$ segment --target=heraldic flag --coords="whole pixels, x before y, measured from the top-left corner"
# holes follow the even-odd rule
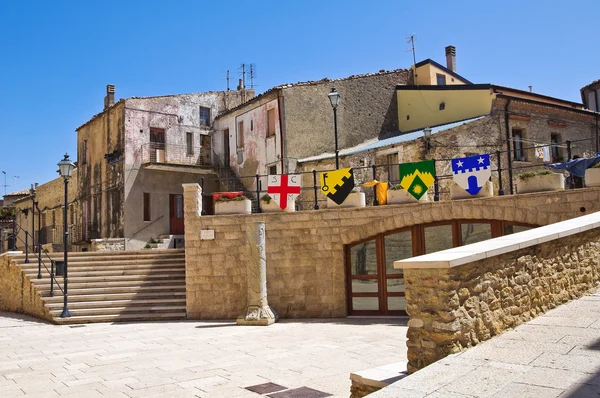
[[[484,154],[482,155],[478,155],[451,160],[451,165],[454,176],[453,178],[456,183],[472,195],[477,195],[485,183],[491,176],[490,159],[488,154]]]
[[[352,167],[338,170],[320,173],[321,192],[326,196],[339,205],[343,203],[347,196],[351,193],[355,186],[354,177]]]
[[[427,161],[399,164],[400,181],[400,185],[410,193],[414,197],[418,200],[424,195],[435,180],[435,165],[433,160],[427,160]]]
[[[288,204],[293,202],[299,195],[301,191],[301,175],[268,175],[268,189],[267,191],[269,195],[279,206],[283,210],[287,209]]]

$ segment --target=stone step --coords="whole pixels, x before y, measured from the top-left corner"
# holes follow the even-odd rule
[[[78,308],[71,308],[70,303],[68,307],[72,316],[106,315],[115,315],[128,313],[131,314],[137,313],[144,314],[154,314],[164,312],[170,313],[179,311],[183,311],[185,313],[186,305],[166,305],[144,306],[137,307],[137,306],[128,307],[126,306],[105,308],[86,308],[82,309]],[[62,311],[62,307],[53,309],[49,312],[55,316],[59,316]]]
[[[93,262],[89,261],[85,262],[71,262],[69,259],[68,265],[69,269],[81,267],[95,267],[101,269],[105,269],[113,267],[125,266],[164,265],[174,265],[185,266],[185,259],[171,259],[167,258],[165,259],[140,260],[106,261]],[[38,264],[33,264],[17,264],[23,269],[29,270],[32,269],[38,270]],[[42,269],[51,268],[51,263],[45,261],[42,265]]]
[[[186,318],[186,314],[184,310],[178,312],[145,314],[122,314],[100,315],[78,316],[73,316],[66,318],[55,317],[54,321],[59,324],[77,324],[88,323],[103,322],[126,321],[149,321],[172,320],[182,320]]]
[[[177,274],[181,273],[185,274],[185,267],[164,267],[162,268],[128,268],[120,269],[100,270],[95,269],[83,270],[75,270],[69,269],[69,278],[78,277],[84,277],[89,276],[93,277],[100,276],[117,276],[140,275],[161,275],[173,273]],[[35,284],[37,278],[37,268],[34,270],[28,270],[24,273],[32,279]],[[49,274],[42,271],[42,280],[46,279],[49,280]]]
[[[72,301],[70,300],[68,304],[69,308],[79,309],[98,308],[133,307],[139,306],[140,307],[144,307],[149,304],[160,305],[185,305],[186,301],[185,297],[181,297],[179,298],[156,298],[140,299],[136,298],[120,300],[85,301]],[[47,302],[46,306],[51,309],[62,308],[63,306],[63,302],[62,297],[55,297],[55,302]]]
[[[97,288],[75,288],[69,287],[68,293],[70,297],[78,295],[105,294],[103,293],[120,293],[141,292],[166,291],[185,292],[185,283],[173,285],[171,284],[167,285],[139,286],[120,286]],[[49,296],[50,291],[49,287],[45,287],[37,291],[43,296]],[[55,296],[63,296],[61,291],[55,284],[54,292]]]
[[[74,295],[70,290],[69,294],[70,300],[76,300],[76,302],[95,302],[125,300],[146,300],[155,298],[158,300],[163,300],[180,299],[185,300],[186,294],[185,290],[178,291],[160,291],[138,292],[112,293],[90,294],[80,294]],[[53,297],[47,296],[42,298],[47,305],[54,305],[54,303],[60,303],[62,306],[63,299],[62,295],[56,295]]]
[[[185,281],[185,271],[175,273],[152,274],[134,275],[102,276],[80,276],[69,273],[69,287],[84,283],[87,284],[95,284],[99,282],[118,282],[121,284],[135,284],[141,282],[147,282],[152,283],[170,281]],[[32,279],[33,284],[37,286],[47,285],[51,282],[49,277],[47,278],[37,279]],[[62,277],[55,277],[60,282],[62,281]]]
[[[136,257],[149,255],[146,251],[141,250],[137,251],[129,251],[107,252],[69,252],[68,255],[69,259],[94,258],[102,257],[109,258]],[[185,256],[185,249],[166,249],[159,252],[153,253],[151,255],[180,256]],[[50,253],[42,254],[42,258],[47,259],[48,257],[59,260],[63,258],[63,252],[54,252]],[[12,256],[16,261],[25,260],[25,254],[16,254]],[[29,252],[29,260],[37,259],[36,253]]]
[[[161,286],[166,284],[173,285],[185,285],[185,278],[179,277],[177,278],[171,278],[167,280],[142,280],[133,282],[126,280],[118,280],[99,282],[90,282],[80,281],[74,282],[70,280],[68,285],[69,289],[87,289],[117,287],[131,287],[132,285],[137,286],[144,287]],[[35,286],[42,290],[46,288],[49,290],[49,283],[45,283]],[[63,282],[62,277],[55,279],[62,287]]]

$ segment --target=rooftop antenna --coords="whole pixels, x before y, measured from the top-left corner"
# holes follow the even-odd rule
[[[417,80],[416,67],[416,63],[415,44],[415,35],[413,34],[408,38],[407,42],[411,44],[411,49],[408,51],[411,51],[413,56],[414,79],[415,86],[416,85],[418,85]]]
[[[228,91],[230,91],[230,70],[227,70],[226,73],[227,90]]]
[[[242,63],[240,68],[237,70],[241,69],[242,70],[241,74],[242,80],[242,87],[244,90],[246,86],[245,82],[246,68],[246,64],[244,63]]]
[[[249,66],[250,66],[250,88],[253,89],[254,89],[255,85],[254,84],[254,80],[256,77],[256,65],[251,63]]]

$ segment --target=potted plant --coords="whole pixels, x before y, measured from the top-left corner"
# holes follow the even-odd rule
[[[390,188],[387,192],[387,204],[402,204],[407,203],[428,202],[429,200],[427,192],[418,200],[405,190],[401,185],[397,184],[390,187]]]
[[[538,171],[534,171],[522,173],[518,176],[517,183],[517,193],[525,193],[549,191],[554,191],[564,189],[564,176],[558,173],[554,173],[549,170],[542,170]]]
[[[492,181],[486,181],[484,185],[476,195],[472,195],[466,191],[463,187],[455,183],[450,185],[450,195],[452,200],[460,199],[464,199],[485,197],[489,197],[494,196],[494,187]]]
[[[287,206],[285,210],[282,210],[280,206],[267,194],[266,194],[261,197],[260,202],[261,207],[262,211],[266,213],[273,212],[283,212],[281,211],[290,212],[295,212],[295,199],[291,200],[292,201],[288,200]]]
[[[231,197],[221,196],[216,200],[215,205],[215,215],[232,214],[251,214],[252,207],[251,202],[248,198],[242,195]]]
[[[584,177],[585,185],[587,187],[595,187],[600,186],[600,162],[590,168],[586,169]]]
[[[16,208],[11,206],[3,206],[5,207],[0,207],[0,219],[5,220],[12,220],[16,215]]]
[[[327,208],[341,208],[362,207],[366,207],[366,202],[365,193],[360,191],[355,188],[346,198],[343,203],[339,205],[329,198],[327,198]]]

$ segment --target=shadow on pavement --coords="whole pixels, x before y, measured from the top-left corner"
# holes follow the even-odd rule
[[[0,327],[14,327],[14,324],[4,326],[1,319],[8,319],[21,321],[25,322],[42,324],[47,325],[52,325],[52,323],[45,320],[43,320],[27,315],[18,313],[6,312],[0,312]]]

